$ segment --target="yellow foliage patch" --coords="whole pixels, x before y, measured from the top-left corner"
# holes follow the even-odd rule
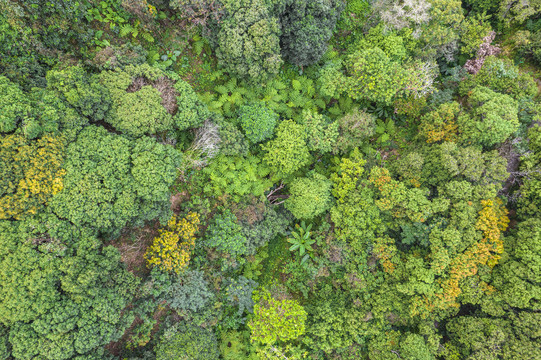
[[[165,271],[180,273],[187,267],[193,250],[195,245],[195,233],[199,230],[200,219],[197,213],[190,212],[186,217],[179,220],[174,216],[170,219],[166,228],[160,230],[160,236],[155,238],[152,245],[148,248],[145,254],[145,258],[149,267],[156,266]]]
[[[0,219],[21,219],[24,215],[37,213],[40,208],[45,205],[52,196],[63,189],[63,178],[66,172],[62,167],[64,159],[65,142],[63,138],[50,135],[46,135],[37,140],[27,140],[21,135],[8,135],[1,138],[0,145],[0,162],[6,165],[0,184]]]

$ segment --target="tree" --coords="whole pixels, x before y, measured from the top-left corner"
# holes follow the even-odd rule
[[[306,310],[294,300],[282,299],[277,299],[271,296],[269,290],[263,289],[263,290],[254,292],[254,313],[248,324],[248,326],[252,332],[251,337],[252,341],[258,342],[264,344],[272,344],[278,341],[294,340],[305,332],[305,322],[307,317]]]
[[[138,136],[161,133],[173,130],[177,128],[181,130],[201,125],[210,115],[207,109],[197,98],[191,86],[172,73],[168,73],[147,64],[137,65],[128,65],[122,69],[118,68],[112,71],[105,71],[100,74],[100,81],[109,91],[113,105],[111,111],[105,119],[109,123],[118,130],[129,135]]]
[[[125,309],[133,297],[137,280],[120,265],[120,253],[113,247],[102,247],[101,242],[86,231],[71,230],[72,236],[61,238],[51,237],[46,231],[47,225],[27,226],[32,223],[1,221],[0,226],[0,299],[0,322],[9,327],[9,341],[12,348],[12,356],[16,359],[45,358],[51,359],[94,358],[104,358],[103,346],[119,339],[134,319],[133,314]]]
[[[307,133],[307,144],[310,151],[321,153],[327,153],[332,151],[336,144],[337,139],[339,135],[338,130],[339,126],[337,122],[333,122],[326,116],[307,110],[303,110],[301,122],[304,126]]]
[[[246,251],[246,238],[242,233],[240,225],[237,224],[237,217],[227,208],[223,213],[215,215],[212,222],[207,231],[207,242],[209,246],[214,247],[221,251],[231,254],[232,256],[243,255]]]
[[[159,360],[213,360],[218,359],[219,355],[216,338],[214,334],[210,331],[192,324],[181,323],[165,331],[156,348],[156,359]]]
[[[280,39],[281,51],[284,58],[292,63],[302,67],[316,63],[325,54],[327,47],[327,43],[330,39],[332,35],[338,19],[345,5],[345,1],[339,0],[309,1],[305,0],[299,1],[287,0],[284,11],[280,15],[280,21],[282,32]]]
[[[66,219],[79,226],[88,226],[108,234],[118,233],[126,224],[138,224],[158,217],[165,221],[170,218],[169,188],[177,178],[177,168],[180,164],[180,154],[172,147],[158,143],[153,139],[145,137],[132,141],[118,135],[109,133],[102,127],[88,126],[79,135],[76,141],[68,146],[66,155],[64,185],[63,189],[53,197],[50,203],[51,209],[60,217]]]
[[[290,175],[300,168],[308,164],[310,160],[310,154],[306,142],[306,134],[303,126],[297,124],[291,120],[284,120],[279,125],[276,132],[276,138],[261,146],[266,153],[263,158],[277,176],[282,178]]]
[[[367,100],[387,105],[391,104],[396,95],[403,91],[409,79],[408,75],[399,62],[394,61],[390,58],[378,47],[368,49],[360,50],[349,56],[346,66],[348,77],[346,81],[346,93],[355,100]]]
[[[311,173],[309,177],[295,178],[290,185],[290,196],[286,201],[284,205],[297,219],[311,219],[323,213],[329,209],[331,205],[331,187],[332,183],[324,176],[317,173]]]
[[[215,41],[217,46],[216,53],[219,65],[232,74],[257,83],[263,82],[277,73],[282,64],[279,41],[280,28],[277,17],[273,16],[270,8],[264,0],[245,0],[235,1],[229,0],[223,2],[226,14],[219,26]]]
[[[29,215],[35,214],[48,204],[52,197],[63,189],[63,181],[66,171],[63,167],[65,156],[65,138],[46,135],[36,140],[28,140],[20,134],[12,135],[0,136],[0,166],[3,175],[0,181],[0,219],[21,219]]]
[[[145,257],[149,266],[155,266],[164,271],[174,272],[178,274],[182,272],[188,265],[193,250],[195,246],[195,234],[198,230],[199,222],[199,215],[196,213],[189,213],[185,218],[178,220],[174,215],[169,221],[167,225],[167,229],[160,229],[160,236],[154,239],[153,244],[146,250]]]
[[[344,116],[340,117],[337,121],[339,128],[339,133],[333,153],[347,153],[354,148],[359,146],[364,142],[368,141],[370,137],[374,134],[376,120],[375,116],[357,108],[354,108]]]
[[[273,134],[279,116],[272,110],[268,108],[262,103],[255,103],[250,105],[245,105],[239,108],[238,112],[239,114],[239,122],[246,136],[253,144],[258,143],[271,137]]]
[[[472,91],[468,100],[471,108],[470,116],[464,114],[458,117],[458,127],[463,141],[481,145],[488,147],[502,143],[512,134],[517,131],[519,127],[517,102],[512,99],[510,95],[499,94],[483,86],[477,86]]]

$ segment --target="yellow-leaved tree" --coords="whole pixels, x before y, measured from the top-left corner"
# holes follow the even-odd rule
[[[65,142],[62,137],[46,135],[36,140],[29,140],[19,134],[0,136],[0,219],[9,219],[13,218],[18,220],[29,214],[36,214],[40,208],[46,205],[49,199],[63,189],[63,178],[66,171],[62,168],[65,150]]]
[[[198,213],[190,212],[185,218],[179,219],[175,216],[170,219],[166,228],[160,230],[160,235],[154,239],[153,244],[146,250],[145,257],[149,267],[155,266],[165,271],[180,273],[187,267],[190,257],[195,245],[195,234],[199,228],[200,219]]]

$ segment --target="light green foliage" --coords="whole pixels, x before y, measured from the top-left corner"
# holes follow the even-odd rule
[[[226,14],[221,23],[216,37],[217,47],[216,54],[220,65],[232,74],[259,83],[278,73],[282,60],[280,54],[279,36],[280,30],[278,19],[272,15],[271,10],[264,0],[241,0],[239,1],[223,1]]]
[[[192,324],[181,323],[171,328],[167,329],[161,338],[156,348],[156,360],[214,360],[218,359],[219,355],[216,338],[214,334],[210,331]]]
[[[161,301],[165,300],[170,307],[176,311],[179,315],[187,317],[202,310],[207,305],[214,295],[210,290],[208,282],[206,281],[203,272],[188,270],[179,275],[164,273],[157,269],[153,269],[151,274],[153,285],[153,293],[154,297]]]
[[[477,52],[480,46],[484,42],[483,38],[487,37],[492,30],[487,16],[482,14],[478,14],[475,16],[471,16],[467,18],[462,25],[463,27],[463,32],[461,38],[462,45],[460,49],[460,52],[472,58]]]
[[[366,35],[360,39],[355,45],[355,49],[360,50],[378,47],[391,59],[395,61],[402,61],[407,57],[408,53],[404,43],[404,38],[391,31],[387,31],[384,24],[381,23],[370,29]]]
[[[100,84],[99,80],[96,76],[87,74],[82,66],[72,66],[62,70],[52,70],[47,73],[47,87],[57,92],[67,103],[75,108],[81,115],[93,120],[104,120],[108,114],[111,107],[113,105],[107,88]]]
[[[311,219],[327,211],[331,205],[331,189],[332,183],[323,175],[313,172],[308,177],[296,178],[290,183],[290,196],[286,201],[284,205],[297,219]]]
[[[477,74],[466,79],[459,86],[459,90],[462,95],[467,95],[469,91],[477,86],[482,86],[487,87],[494,91],[509,95],[518,100],[522,98],[532,98],[537,94],[538,90],[535,82],[531,75],[524,73],[508,59],[499,59],[494,56],[490,56],[486,58],[482,68]]]
[[[307,133],[307,142],[309,150],[321,153],[327,153],[332,151],[335,146],[339,134],[338,131],[339,126],[337,122],[332,122],[328,117],[305,109],[302,114],[301,122],[304,126]]]
[[[252,341],[264,344],[272,344],[278,341],[286,341],[295,339],[305,333],[305,323],[307,314],[303,307],[295,300],[281,299],[277,299],[271,295],[268,290],[265,289],[255,292],[253,297],[255,302],[254,313],[248,324],[248,326],[252,332],[251,337]]]
[[[276,176],[281,177],[286,177],[290,175],[300,168],[306,165],[310,162],[310,156],[306,141],[306,135],[304,126],[297,124],[291,120],[284,120],[279,125],[276,132],[276,138],[260,146],[266,152],[263,159],[272,169]]]
[[[242,233],[242,228],[237,222],[237,217],[228,209],[219,214],[215,215],[211,224],[207,230],[206,236],[208,245],[233,256],[241,255],[246,252],[246,238]]]
[[[169,219],[169,188],[176,179],[177,168],[180,164],[180,154],[171,147],[157,143],[154,139],[146,138],[131,141],[118,135],[108,133],[105,129],[89,126],[81,132],[76,142],[70,144],[67,150],[65,166],[66,172],[63,190],[54,196],[50,206],[57,215],[79,225],[92,227],[106,233],[114,233],[120,231],[127,223],[136,224],[159,217],[165,220]]]
[[[253,144],[258,143],[271,137],[277,122],[278,116],[275,112],[268,108],[262,103],[255,103],[250,105],[246,105],[239,108],[239,122],[246,136]]]
[[[327,43],[331,37],[337,22],[346,2],[339,0],[310,1],[306,0],[287,0],[284,11],[280,15],[280,22],[282,33],[280,40],[281,50],[284,58],[290,62],[299,66],[303,66],[310,65],[317,62],[323,55],[327,48]]]
[[[439,185],[444,183],[451,179],[459,180],[463,179],[473,183],[488,184],[498,184],[505,180],[508,176],[506,168],[507,162],[504,158],[500,157],[497,151],[483,152],[478,148],[470,146],[468,147],[461,147],[454,143],[443,143],[443,144],[427,147],[424,155],[413,157],[406,161],[423,162],[420,166],[406,162],[402,165],[404,169],[410,167],[413,169],[418,168],[422,169],[418,174],[418,180],[423,184]],[[402,176],[407,177],[403,171]]]
[[[221,342],[220,347],[220,354],[224,360],[260,360],[259,356],[255,354],[254,349],[249,342],[249,332],[227,331],[229,332],[222,332]]]
[[[251,155],[247,157],[229,157],[221,155],[214,159],[210,165],[204,168],[200,174],[204,192],[208,194],[213,194],[217,196],[231,196],[238,202],[242,196],[250,194],[256,196],[260,196],[272,186],[272,181],[266,178],[270,171],[269,167],[258,158]]]
[[[430,6],[429,10],[430,22],[422,32],[420,38],[420,45],[415,49],[414,53],[419,56],[425,57],[432,56],[440,56],[449,57],[449,49],[457,45],[452,45],[459,40],[460,36],[461,25],[464,20],[464,10],[462,6],[462,1],[458,0],[429,0]]]
[[[368,141],[370,137],[374,134],[376,120],[375,116],[357,108],[354,108],[345,115],[336,120],[339,126],[339,135],[333,152],[347,153],[354,148],[359,146]]]
[[[331,210],[331,218],[336,227],[336,235],[339,239],[352,241],[356,249],[361,252],[364,247],[365,242],[369,236],[373,236],[381,222],[379,218],[379,209],[375,206],[374,199],[374,193],[367,185],[366,180],[362,178],[366,161],[362,157],[358,149],[354,149],[348,158],[342,158],[337,167],[337,171],[330,176],[333,183],[332,195],[336,198],[336,203]]]
[[[408,75],[402,66],[397,62],[388,57],[379,47],[360,50],[349,56],[346,66],[348,75],[345,92],[354,99],[359,100],[367,100],[377,102],[386,105],[390,104],[396,95],[400,93],[404,88],[408,81]]]
[[[44,233],[16,223],[4,222],[0,224],[0,286],[1,300],[0,321],[10,328],[9,340],[12,347],[12,355],[16,359],[44,358],[51,359],[71,359],[80,356],[103,356],[103,346],[120,338],[134,318],[131,312],[124,310],[133,297],[137,280],[120,265],[120,253],[112,247],[102,248],[100,241],[84,232],[74,232],[75,238],[56,238]],[[47,227],[40,225],[40,231]]]
[[[518,110],[518,106],[511,96],[497,93],[483,86],[477,86],[470,92],[470,96],[468,100],[471,110],[469,115],[462,115],[458,117],[458,127],[463,141],[481,145],[488,147],[502,143],[512,134],[517,131],[519,127],[519,123],[517,114]]]

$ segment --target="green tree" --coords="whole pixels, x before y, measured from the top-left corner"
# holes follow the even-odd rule
[[[228,209],[220,214],[215,215],[212,222],[207,231],[207,242],[209,246],[214,247],[221,251],[231,254],[232,256],[243,255],[246,251],[246,238],[242,233],[242,228],[237,222],[237,217]]]
[[[251,337],[252,340],[263,344],[272,344],[278,341],[284,341],[296,339],[305,332],[305,323],[307,316],[306,312],[302,306],[295,300],[281,299],[277,299],[271,295],[268,290],[264,289],[263,290],[254,292],[253,298],[255,303],[254,308],[254,313],[247,325],[252,332]]]
[[[156,348],[156,360],[215,360],[219,358],[219,353],[217,345],[217,341],[215,335],[210,331],[192,324],[181,323],[167,330],[162,336]]]
[[[266,152],[263,159],[271,168],[278,177],[286,177],[290,175],[300,168],[306,165],[310,162],[310,154],[306,142],[306,134],[303,126],[298,124],[291,120],[284,120],[279,125],[276,132],[276,138],[260,146]]]
[[[72,228],[72,235],[61,238],[53,237],[46,232],[49,225],[42,223],[28,226],[21,222],[2,221],[0,225],[0,240],[1,244],[0,259],[0,322],[9,327],[9,339],[14,359],[42,358],[53,359],[91,358],[104,356],[103,346],[119,339],[134,319],[132,312],[125,309],[133,297],[137,280],[120,265],[120,253],[113,247],[102,247],[101,242],[86,231],[78,231]]]
[[[227,0],[222,2],[226,13],[220,24],[216,37],[217,48],[216,53],[219,65],[232,74],[259,83],[278,73],[280,67],[282,63],[279,40],[280,29],[278,19],[273,15],[265,0],[243,0],[237,1]]]
[[[70,144],[67,149],[65,166],[66,172],[63,189],[53,197],[50,203],[52,210],[60,217],[68,220],[77,225],[91,227],[108,234],[118,233],[126,224],[138,224],[158,217],[165,222],[170,218],[169,188],[177,178],[177,168],[180,164],[180,154],[172,147],[158,143],[153,139],[145,137],[134,141],[129,140],[121,136],[109,133],[103,128],[88,126],[80,133],[76,142]]]
[[[517,114],[518,110],[518,106],[516,101],[511,96],[497,93],[483,86],[477,86],[471,92],[468,100],[471,110],[469,116],[464,114],[459,116],[457,122],[460,135],[464,142],[469,142],[489,147],[502,143],[512,134],[518,130],[519,126],[519,122]]]
[[[280,21],[282,32],[280,39],[281,51],[285,59],[299,66],[304,66],[316,63],[325,54],[327,47],[327,43],[330,39],[341,13],[345,6],[345,2],[341,0],[310,1],[304,0],[299,1],[287,0],[284,11],[280,15]]]
[[[290,185],[290,196],[283,205],[298,219],[311,219],[323,213],[329,209],[331,205],[331,189],[332,183],[324,176],[314,172],[307,177],[295,178]]]
[[[272,110],[268,108],[262,103],[256,103],[249,105],[245,105],[239,108],[238,112],[239,114],[239,122],[247,138],[254,144],[266,140],[272,136],[279,116]]]

